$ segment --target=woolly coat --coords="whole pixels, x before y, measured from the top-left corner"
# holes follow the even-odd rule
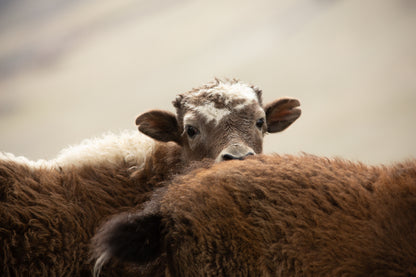
[[[176,179],[169,188],[155,194],[144,210],[119,215],[105,224],[94,238],[95,255],[98,268],[111,257],[146,264],[165,256],[160,266],[170,276],[388,276],[416,276],[416,159],[386,167],[373,166],[312,156],[269,156],[259,155],[243,161],[233,161],[217,164],[210,168],[199,169]]]
[[[55,160],[34,162],[4,154],[0,160],[0,276],[91,276],[92,272],[91,260],[89,256],[89,244],[96,227],[109,215],[137,206],[146,201],[155,187],[157,187],[175,171],[180,163],[180,150],[175,144],[157,143],[141,134],[135,132],[122,134],[121,136],[109,135],[97,140],[89,140],[74,148],[67,149]],[[109,267],[108,277],[124,271],[117,266]]]

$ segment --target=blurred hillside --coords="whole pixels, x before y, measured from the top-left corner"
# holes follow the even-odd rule
[[[234,77],[261,87],[266,102],[282,96],[292,96],[301,100],[303,113],[300,119],[284,133],[266,136],[265,152],[298,153],[302,151],[322,155],[337,156],[374,163],[385,163],[416,156],[416,1],[410,0],[337,0],[303,0],[215,1],[161,0],[148,1],[72,0],[0,0],[0,151],[10,152],[33,159],[52,158],[63,148],[107,131],[117,132],[124,129],[136,129],[134,122],[136,115],[153,108],[174,110],[170,103],[176,95],[218,77]]]

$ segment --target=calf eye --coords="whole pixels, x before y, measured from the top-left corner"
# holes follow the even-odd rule
[[[192,126],[188,125],[185,128],[187,133],[190,138],[192,138],[196,136],[199,132],[200,131],[196,128]]]
[[[256,127],[260,129],[263,127],[264,123],[264,118],[261,118],[257,120],[256,123]]]

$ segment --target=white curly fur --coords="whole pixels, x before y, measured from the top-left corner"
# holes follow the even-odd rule
[[[4,153],[0,152],[0,159],[8,160],[27,165],[34,168],[45,167],[52,167],[81,166],[92,164],[98,164],[102,163],[111,164],[116,164],[125,163],[130,167],[141,168],[144,164],[148,155],[150,155],[154,148],[155,142],[154,140],[136,131],[124,131],[119,134],[107,133],[100,137],[83,140],[80,144],[68,147],[62,150],[56,158],[51,160],[42,160],[32,161],[22,156],[15,156],[10,153]]]

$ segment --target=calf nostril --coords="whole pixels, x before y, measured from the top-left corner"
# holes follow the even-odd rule
[[[254,153],[250,152],[245,155],[238,158],[240,160],[244,160],[247,156],[254,155]]]
[[[222,159],[223,161],[234,160],[244,160],[247,156],[254,155],[254,153],[252,152],[248,152],[248,153],[242,156],[235,156],[230,154],[226,154],[222,155]]]
[[[237,158],[230,154],[224,154],[222,157],[222,158],[224,161],[237,159]]]

